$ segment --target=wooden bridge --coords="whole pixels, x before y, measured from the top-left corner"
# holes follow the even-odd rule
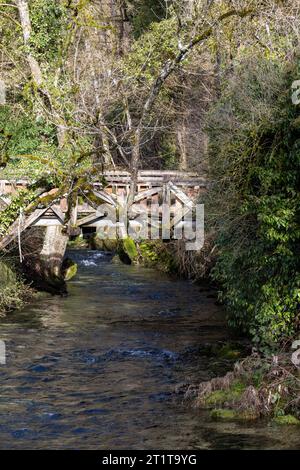
[[[114,170],[103,173],[105,184],[97,181],[93,182],[93,191],[98,201],[104,202],[97,206],[85,196],[84,190],[78,198],[69,222],[73,229],[73,235],[88,232],[97,232],[100,238],[106,238],[127,237],[128,229],[133,233],[139,234],[142,239],[140,216],[146,217],[148,229],[152,231],[152,238],[164,238],[164,227],[169,219],[171,228],[179,225],[187,212],[193,210],[197,198],[206,188],[206,180],[195,173],[175,171],[140,171],[138,176],[136,193],[132,209],[137,216],[126,222],[126,203],[129,194],[131,178],[129,172]],[[0,249],[4,249],[24,231],[32,227],[65,227],[68,206],[66,194],[59,199],[45,207],[39,207],[27,216],[21,214],[4,235],[0,239]],[[10,203],[14,195],[20,190],[28,187],[28,181],[24,180],[0,180],[0,211],[5,209]],[[53,189],[52,193],[58,190]]]

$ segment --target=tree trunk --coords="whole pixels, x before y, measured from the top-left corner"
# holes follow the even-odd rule
[[[109,139],[106,132],[103,118],[101,108],[101,103],[99,98],[100,86],[99,80],[94,66],[94,60],[90,41],[86,37],[85,43],[85,47],[87,55],[89,59],[89,63],[94,92],[94,96],[96,108],[95,112],[97,113],[97,123],[99,131],[99,136],[98,134],[95,140],[95,144],[96,148],[101,147],[101,160],[105,167],[115,166],[112,155],[110,150]]]
[[[32,30],[29,12],[28,4],[27,0],[15,0],[18,8],[23,35],[24,41],[24,45],[27,46],[29,45]],[[31,72],[33,78],[37,85],[40,87],[42,83],[42,73],[39,65],[37,61],[30,52],[27,52],[27,59]]]
[[[180,152],[179,170],[186,171],[187,169],[187,159],[186,138],[186,128],[184,123],[180,123],[180,127],[177,131],[177,137],[178,145]]]
[[[38,289],[46,291],[52,294],[66,294],[67,290],[62,267],[63,261],[68,239],[68,235],[63,232],[63,227],[57,226],[50,226],[45,229],[41,227],[31,227],[28,234],[23,238],[23,245],[24,259],[22,265],[22,270],[27,279]]]
[[[193,12],[195,0],[182,0],[182,7],[183,13],[187,19],[191,19],[193,15]]]
[[[39,90],[41,93],[45,107],[53,114],[56,122],[58,144],[60,149],[65,143],[66,139],[66,127],[64,121],[52,107],[51,98],[49,92],[43,88],[43,77],[41,69],[39,64],[30,51],[30,41],[32,30],[29,8],[28,4],[28,0],[16,0],[16,4],[18,9],[22,30],[23,34],[24,44],[27,48],[26,56],[30,69],[32,77]]]

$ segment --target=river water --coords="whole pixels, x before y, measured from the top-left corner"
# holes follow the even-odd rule
[[[7,449],[175,449],[211,449],[298,448],[300,441],[299,430],[292,427],[269,426],[265,423],[255,424],[221,423],[210,420],[208,412],[191,409],[174,396],[174,389],[179,383],[205,380],[225,371],[230,365],[204,353],[203,345],[224,340],[229,336],[223,322],[223,313],[210,295],[187,281],[174,280],[153,270],[138,267],[112,264],[109,256],[100,252],[83,251],[71,254],[79,264],[79,275],[69,284],[69,297],[46,297],[21,311],[8,316],[0,322],[0,339],[5,340],[7,352],[7,364],[0,366],[0,449]]]

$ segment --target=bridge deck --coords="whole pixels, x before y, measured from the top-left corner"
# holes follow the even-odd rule
[[[163,228],[170,223],[170,228],[181,225],[186,214],[191,211],[197,198],[206,188],[206,180],[195,173],[176,171],[157,171],[143,170],[138,173],[137,188],[133,206],[137,214],[143,214],[148,220],[149,229],[154,229],[162,232]],[[86,227],[94,227],[100,235],[110,236],[109,233],[115,231],[122,232],[126,237],[127,223],[120,219],[119,210],[124,214],[127,199],[130,189],[131,176],[129,172],[121,170],[104,171],[105,184],[95,180],[93,193],[104,203],[97,207],[82,194],[84,201],[78,199],[72,218],[68,223],[80,230]],[[47,207],[39,208],[26,217],[18,218],[6,233],[0,239],[0,250],[8,245],[23,231],[33,226],[62,226],[66,224],[66,212],[68,212],[68,203],[64,196]],[[0,180],[0,211],[9,205],[12,197],[17,191],[28,186],[29,180],[23,179],[14,181],[10,180]],[[129,227],[138,232],[142,226],[138,221],[133,220],[129,222]]]

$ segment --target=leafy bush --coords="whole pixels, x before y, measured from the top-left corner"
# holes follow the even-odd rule
[[[65,37],[64,28],[67,29],[67,9],[62,2],[58,2],[53,0],[31,0],[30,10],[32,27],[32,33],[30,41],[30,46],[36,56],[48,60],[55,59],[56,55],[59,52]]]
[[[4,235],[15,220],[16,220],[20,213],[20,210],[23,209],[32,202],[33,202],[36,197],[36,192],[33,190],[23,189],[18,192],[14,197],[9,205],[5,209],[0,212],[0,236]]]
[[[176,35],[176,21],[173,17],[157,23],[152,23],[148,30],[137,40],[133,44],[130,52],[124,60],[123,68],[125,73],[128,77],[129,83],[132,81],[134,76],[137,77],[137,83],[144,85],[142,81],[148,83],[152,83],[164,63],[168,60],[174,59],[178,51],[178,39]]]
[[[207,202],[207,212],[214,213],[216,217],[208,222],[216,229],[219,256],[212,277],[222,285],[221,297],[228,307],[230,324],[249,334],[259,347],[265,349],[273,348],[296,332],[299,327],[300,283],[299,262],[300,220],[300,139],[299,108],[293,105],[291,99],[291,84],[297,77],[297,69],[284,62],[255,57],[242,61],[237,67],[233,76],[224,85],[222,97],[214,106],[209,117],[208,127],[211,139],[210,150],[211,176],[214,183]]]

